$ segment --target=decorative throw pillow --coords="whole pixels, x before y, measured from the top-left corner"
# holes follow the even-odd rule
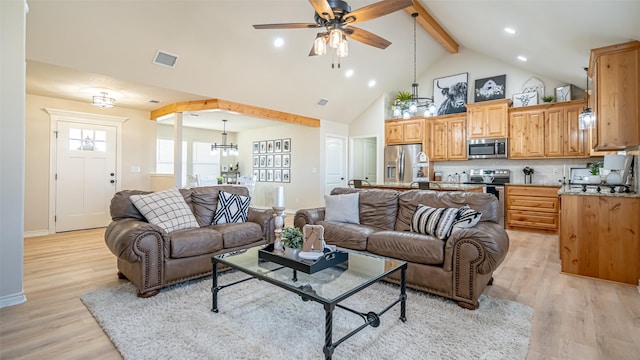
[[[246,222],[248,213],[248,209],[251,201],[251,197],[238,195],[231,193],[220,191],[218,197],[217,208],[213,220],[213,224],[240,223]]]
[[[453,229],[453,225],[456,220],[459,209],[457,208],[434,208],[420,204],[417,207],[412,218],[411,227],[411,231],[434,236],[440,239],[445,240],[449,237]]]
[[[177,188],[166,190],[144,195],[131,195],[130,199],[134,205],[147,220],[150,223],[158,226],[168,233],[177,230],[199,227],[194,215],[183,197]]]
[[[467,204],[466,206],[461,207],[458,212],[457,217],[454,223],[454,228],[470,228],[476,225],[481,219],[482,213],[470,208]]]
[[[325,220],[346,223],[359,224],[360,220],[359,215],[359,193],[355,193],[332,195],[325,195]]]

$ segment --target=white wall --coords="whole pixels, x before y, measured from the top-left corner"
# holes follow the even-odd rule
[[[156,122],[149,120],[149,112],[116,107],[109,109],[104,109],[91,105],[88,98],[86,103],[28,94],[26,94],[26,146],[25,155],[26,171],[24,184],[25,188],[25,207],[24,228],[25,232],[35,234],[47,233],[50,216],[48,202],[50,194],[49,181],[50,143],[51,132],[49,115],[43,108],[50,108],[88,113],[117,116],[128,118],[123,124],[122,145],[122,171],[119,189],[129,189],[150,190],[150,176],[155,170]],[[131,166],[140,166],[141,172],[131,172]]]
[[[21,0],[1,0],[0,5],[0,43],[3,47],[0,56],[0,146],[0,307],[10,306],[26,301],[23,290],[23,233],[24,211],[25,128],[25,2]]]

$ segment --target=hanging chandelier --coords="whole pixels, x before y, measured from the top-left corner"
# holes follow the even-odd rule
[[[215,143],[211,145],[211,152],[216,155],[220,151],[222,152],[222,156],[233,155],[237,156],[239,154],[238,149],[238,145],[233,143],[227,144],[227,140],[226,125],[227,120],[223,119],[222,145]]]
[[[423,117],[430,117],[436,115],[437,109],[433,101],[433,98],[421,97],[419,96],[418,91],[419,84],[417,82],[416,60],[417,56],[416,26],[418,13],[414,13],[411,15],[414,19],[413,30],[413,76],[412,91],[409,97],[409,92],[400,92],[394,101],[393,106],[393,113],[394,117],[401,117],[404,119],[408,119],[412,116],[417,115],[420,108],[424,108],[423,113]]]
[[[579,130],[583,130],[594,127],[596,118],[595,114],[592,110],[588,105],[589,97],[589,81],[587,72],[586,85],[587,101],[587,106],[579,116]],[[588,72],[588,68],[585,67],[584,70]]]
[[[114,105],[115,99],[110,97],[109,97],[107,92],[100,92],[101,95],[93,96],[92,105],[101,107],[106,108],[110,108],[114,107]]]

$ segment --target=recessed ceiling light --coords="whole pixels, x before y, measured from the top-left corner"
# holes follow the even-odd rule
[[[370,88],[375,86],[376,85],[376,81],[374,80],[370,80],[368,83],[368,85]]]
[[[504,30],[506,33],[513,35],[516,33],[516,30],[510,27],[505,27]]]
[[[525,62],[527,61],[527,58],[523,56],[518,56],[518,58],[517,56],[518,60]]]
[[[352,69],[350,69],[346,71],[345,75],[346,77],[350,77],[353,76],[354,72],[354,70]]]
[[[274,45],[276,47],[282,47],[284,43],[284,40],[281,38],[277,38],[276,40],[275,38]]]

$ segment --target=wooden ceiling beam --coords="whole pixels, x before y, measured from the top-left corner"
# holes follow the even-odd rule
[[[160,117],[179,112],[192,112],[210,110],[222,110],[231,112],[235,112],[240,114],[288,123],[312,127],[320,127],[320,119],[312,118],[294,114],[229,101],[220,99],[208,99],[206,100],[190,101],[171,104],[155,110],[151,111],[150,116],[150,120],[155,120]]]
[[[414,5],[406,8],[405,11],[409,14],[418,13],[417,22],[421,27],[437,41],[451,54],[457,54],[459,46],[458,44],[447,32],[428,12],[419,2],[418,0],[414,0]]]

